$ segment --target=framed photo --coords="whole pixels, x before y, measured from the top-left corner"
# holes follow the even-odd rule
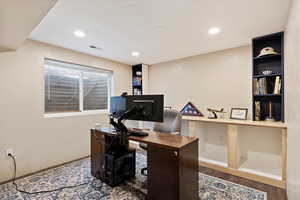
[[[231,110],[230,119],[246,120],[247,118],[248,109],[246,108],[232,108]]]

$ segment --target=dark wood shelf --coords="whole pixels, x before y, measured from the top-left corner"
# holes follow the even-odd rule
[[[267,55],[259,57],[254,57],[253,60],[259,60],[272,59],[276,58],[280,59],[282,55],[281,53],[277,53],[279,54]]]
[[[263,75],[253,75],[253,78],[257,78],[270,77],[282,76],[284,74],[280,73],[275,73],[277,74]]]
[[[252,96],[256,97],[280,97],[283,95],[281,94],[257,94]]]

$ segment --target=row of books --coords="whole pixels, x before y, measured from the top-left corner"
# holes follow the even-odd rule
[[[253,79],[253,91],[254,95],[262,95],[267,94],[267,89],[266,78],[262,78],[258,79],[257,78]]]
[[[254,78],[253,81],[253,94],[256,95],[264,95],[268,94],[268,91],[270,91],[268,87],[274,86],[272,95],[273,94],[280,94],[281,92],[281,90],[282,80],[280,76],[276,76],[274,84],[269,83],[269,86],[267,83],[267,79],[266,77],[262,78]]]
[[[133,77],[133,86],[141,86],[142,84],[142,78],[140,77]]]

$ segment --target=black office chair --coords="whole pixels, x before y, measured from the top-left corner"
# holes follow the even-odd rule
[[[181,127],[182,116],[180,112],[176,110],[172,109],[165,109],[164,112],[164,122],[160,123],[156,122],[153,129],[154,131],[166,133],[171,134],[176,134],[180,135]],[[147,150],[147,144],[143,143],[140,143],[139,145],[141,149]],[[140,172],[144,175],[146,175],[145,171],[146,173],[147,168],[143,168]]]

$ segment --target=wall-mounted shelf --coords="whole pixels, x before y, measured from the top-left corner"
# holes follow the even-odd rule
[[[255,38],[252,41],[253,67],[253,110],[253,120],[262,120],[262,121],[271,116],[277,121],[284,121],[284,33],[282,32],[277,33]],[[272,47],[277,54],[266,55],[258,57],[262,49],[267,47]],[[271,74],[267,75],[262,74],[265,71],[271,71]],[[258,102],[257,104],[254,102]]]

